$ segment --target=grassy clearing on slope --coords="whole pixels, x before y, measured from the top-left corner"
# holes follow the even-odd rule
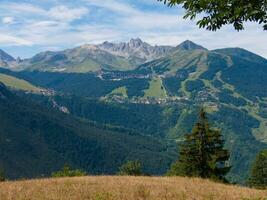
[[[111,93],[111,95],[120,95],[126,98],[128,97],[127,93],[127,89],[124,85],[123,87],[121,87],[114,89]]]
[[[34,86],[28,82],[24,80],[13,77],[8,75],[2,74],[0,72],[0,82],[4,83],[5,85],[14,89],[29,91],[35,92],[39,92],[40,90],[40,89]]]
[[[253,128],[252,130],[253,134],[255,137],[257,139],[263,142],[267,143],[267,120],[263,119],[265,120],[261,119],[260,122],[260,126],[257,128]]]
[[[99,177],[87,177],[48,179],[23,181],[0,183],[0,199],[3,200],[38,200],[87,200],[180,200],[193,199],[202,200],[207,199],[225,200],[250,199],[265,200],[267,196],[267,191],[262,191],[234,186],[215,183],[207,180],[192,178],[183,178],[179,177],[175,178],[165,177],[114,177],[103,176]]]
[[[161,78],[157,77],[155,77],[150,81],[150,85],[148,89],[146,91],[145,89],[145,93],[144,97],[148,97],[161,98],[166,98],[167,96],[167,94],[162,82]]]

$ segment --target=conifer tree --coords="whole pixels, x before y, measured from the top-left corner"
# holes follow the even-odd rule
[[[231,167],[227,166],[227,162],[229,158],[229,152],[224,149],[224,141],[222,137],[221,132],[218,130],[211,129],[205,112],[203,109],[201,109],[198,122],[195,125],[192,131],[192,133],[185,135],[185,140],[180,148],[179,159],[175,164],[173,164],[168,174],[173,175],[196,177],[209,178],[220,181],[226,181],[225,176],[229,171]]]
[[[248,183],[251,187],[262,188],[262,189],[267,188],[267,149],[262,151],[258,154],[252,167],[250,178],[249,177]]]

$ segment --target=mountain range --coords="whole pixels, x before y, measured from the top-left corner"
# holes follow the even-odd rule
[[[0,68],[0,81],[7,85],[18,86],[11,88],[17,97],[28,102],[33,101],[41,107],[51,109],[51,112],[60,112],[58,108],[64,108],[70,118],[77,118],[110,127],[118,127],[129,132],[137,133],[138,137],[148,137],[162,141],[177,142],[178,146],[184,135],[190,131],[196,119],[199,108],[204,106],[213,126],[221,129],[226,141],[226,146],[231,152],[231,161],[232,168],[228,178],[233,182],[244,183],[249,172],[252,161],[260,150],[267,147],[267,87],[267,59],[241,48],[229,48],[214,50],[209,50],[190,41],[186,41],[175,47],[167,46],[153,46],[139,39],[133,39],[128,42],[120,43],[105,42],[98,45],[84,45],[75,48],[57,52],[42,52],[28,59],[13,59],[2,52],[0,57],[3,68]],[[18,90],[22,79],[33,87],[50,92],[22,92]],[[165,163],[170,162],[169,156],[173,159],[173,151],[167,152],[162,159]],[[95,167],[97,172],[104,171],[97,163]],[[163,173],[162,170],[149,168],[149,171]],[[147,143],[146,149],[152,147],[153,143]],[[15,83],[7,82],[6,76]],[[136,142],[129,151],[134,151]],[[117,140],[108,137],[106,141]],[[144,159],[141,155],[143,150],[137,153]],[[31,107],[28,103],[24,108]],[[9,118],[11,125],[13,118]],[[59,120],[58,124],[64,123]],[[118,153],[117,158],[121,158]]]
[[[48,51],[39,53],[31,58],[22,60],[18,59],[17,61],[6,53],[2,52],[3,55],[0,59],[3,66],[15,69],[16,70],[36,70],[58,72],[88,72],[101,70],[126,71],[135,69],[138,65],[163,57],[172,53],[179,49],[185,50],[196,49],[206,50],[204,48],[190,41],[185,41],[176,47],[168,46],[152,46],[138,38],[136,39],[132,39],[128,42],[115,43],[107,42],[97,45],[86,44],[75,48],[57,52]]]

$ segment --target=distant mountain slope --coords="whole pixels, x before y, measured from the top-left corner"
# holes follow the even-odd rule
[[[0,60],[7,62],[11,61],[15,61],[15,59],[11,56],[2,50],[0,48]]]
[[[7,64],[13,61],[15,61],[15,59],[11,56],[2,50],[0,48],[0,67],[4,67],[9,65]]]
[[[167,153],[167,147],[164,143],[152,138],[128,133],[122,130],[119,132],[72,117],[68,115],[52,109],[45,108],[31,101],[26,100],[13,94],[2,84],[0,84],[0,165],[6,171],[8,178],[31,177],[46,176],[62,167],[64,163],[68,163],[74,167],[81,168],[91,173],[110,174],[115,173],[120,165],[127,160],[138,159],[143,162],[147,173],[153,173],[157,174],[164,173],[173,159],[172,155]]]
[[[175,76],[180,69],[182,70],[189,69],[192,67],[204,68],[202,70],[203,70],[208,61],[207,59],[208,51],[204,49],[191,49],[187,50],[178,48],[171,54],[166,56],[152,61],[141,65],[135,70],[138,73],[153,74],[158,75],[171,76]]]
[[[42,52],[29,59],[24,60],[16,64],[16,70],[24,70],[22,69],[31,70],[47,71],[58,72],[89,72],[102,70],[121,71],[125,71],[135,69],[139,65],[152,60],[166,55],[172,51],[175,47],[165,46],[152,46],[144,42],[140,39],[132,39],[127,43],[116,43],[104,42],[103,44],[95,45],[86,44],[76,48],[65,50],[66,51],[52,52],[53,51]]]
[[[7,86],[13,89],[28,91],[35,92],[40,92],[41,90],[41,88],[39,88],[24,80],[20,79],[19,79],[15,77],[0,73],[0,84],[1,82],[3,83]]]
[[[189,96],[191,88],[186,85],[195,81],[199,81],[206,84],[205,88],[213,89],[212,84],[215,88],[222,84],[226,89],[228,84],[235,88],[237,93],[241,93],[250,99],[257,96],[264,98],[267,97],[267,92],[266,87],[261,87],[266,84],[267,70],[267,60],[246,50],[237,48],[216,50],[214,51],[208,51],[204,49],[197,49],[199,48],[190,50],[179,49],[170,55],[142,65],[135,70],[140,73],[151,74],[153,73],[157,75],[163,76],[163,79],[166,80],[166,86],[169,92],[178,95],[179,91]],[[180,80],[180,84],[176,85],[176,90],[168,85]],[[209,81],[211,84],[207,85]]]
[[[266,59],[249,51],[245,49],[239,48],[226,48],[222,49],[217,49],[212,51],[215,52],[223,54],[234,57],[236,57],[252,61],[257,62],[261,62],[266,63]]]
[[[128,60],[122,57],[112,55],[108,52],[102,50],[96,46],[89,45],[85,45],[80,47],[60,52],[43,52],[38,54],[32,58],[24,61],[17,66],[22,69],[33,70],[45,71],[64,72],[84,72],[97,71],[102,69],[111,70],[128,70],[133,68]]]
[[[101,44],[96,45],[86,44],[75,48],[57,52],[49,51],[39,53],[31,58],[22,60],[20,59],[15,60],[15,59],[3,52],[3,66],[15,70],[32,70],[56,72],[77,72],[79,73],[94,72],[102,70],[117,71],[135,70],[139,65],[167,56],[171,56],[173,52],[180,51],[207,50],[207,49],[188,40],[175,47],[169,46],[152,46],[138,38],[136,39],[131,39],[129,42],[113,43],[107,41]]]

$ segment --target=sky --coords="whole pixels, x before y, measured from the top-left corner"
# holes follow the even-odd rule
[[[204,29],[199,29],[196,25],[196,21],[192,21],[183,19],[184,11],[182,7],[175,7],[171,8],[156,0],[37,0],[0,0],[0,48],[15,57],[28,58],[42,51],[50,50],[55,51],[71,48],[87,43],[92,44],[97,44],[105,41],[116,42],[122,42],[130,40],[132,38],[139,38],[153,45],[170,45],[175,46],[186,40],[190,40],[209,49],[213,49],[231,47],[239,47],[244,48],[267,58],[267,31],[263,31],[262,27],[258,24],[248,23],[245,24],[245,30],[238,32],[234,30],[232,26],[227,26],[215,32],[208,31]]]

